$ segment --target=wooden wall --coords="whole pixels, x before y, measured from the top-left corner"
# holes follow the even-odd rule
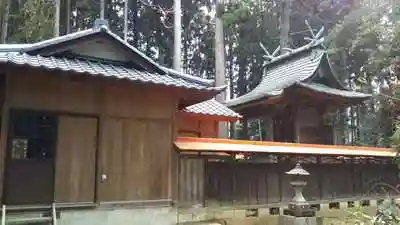
[[[298,143],[321,144],[332,144],[333,138],[333,127],[324,125],[321,113],[316,110],[316,109],[312,107],[307,108],[299,108],[296,113],[295,122],[295,128],[296,138]]]
[[[3,107],[3,112],[8,112],[10,108],[20,108],[38,110],[46,110],[60,113],[59,122],[56,167],[56,188],[55,192],[56,200],[60,202],[120,201],[135,200],[164,199],[172,198],[173,181],[176,175],[174,162],[178,162],[172,157],[177,157],[173,152],[174,123],[178,98],[172,90],[153,86],[137,85],[111,80],[101,80],[83,76],[69,76],[53,73],[35,72],[20,69],[7,72],[7,96],[6,103]],[[7,128],[4,123],[1,130],[0,167],[0,182],[3,177]],[[99,179],[103,173],[108,176],[106,180]],[[4,115],[1,122],[7,121],[7,115]]]
[[[204,159],[194,158],[180,157],[179,162],[178,189],[179,205],[184,206],[203,204],[204,198],[205,179],[206,167]],[[176,117],[177,123],[178,136],[187,137],[193,137],[218,138],[218,122],[211,117],[207,117],[195,116],[189,113],[179,112]]]
[[[179,173],[179,206],[189,206],[203,204],[204,199],[205,177],[206,169],[205,160],[200,158],[182,157],[180,158]]]
[[[235,204],[240,205],[266,204],[288,202],[293,198],[293,189],[289,184],[290,178],[284,173],[294,166],[286,163],[271,164],[207,162],[207,183],[205,197],[207,202],[218,202],[218,204],[229,205]],[[307,178],[308,184],[304,191],[304,195],[307,200],[311,201],[341,199],[363,197],[377,196],[384,197],[386,193],[381,190],[382,186],[377,186],[378,183],[383,183],[391,185],[395,187],[399,184],[396,165],[346,164],[306,164],[302,166],[312,174]],[[395,193],[388,189],[387,192]]]
[[[177,122],[178,136],[204,137],[207,138],[217,138],[218,136],[218,121],[212,118],[213,117],[201,116],[194,116],[194,115],[182,112],[177,113]]]

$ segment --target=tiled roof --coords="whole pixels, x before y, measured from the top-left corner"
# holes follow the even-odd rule
[[[311,77],[315,73],[319,66],[321,60],[325,53],[325,50],[317,48],[309,49],[307,51],[296,57],[291,58],[282,63],[274,62],[267,66],[267,71],[260,84],[251,91],[235,99],[226,102],[226,106],[234,106],[239,105],[265,97],[279,95],[286,88],[293,85],[298,82],[303,81]],[[282,60],[285,60],[283,57]]]
[[[194,78],[187,77],[169,73],[165,74],[151,73],[145,71],[141,71],[123,66],[85,60],[79,59],[73,59],[58,57],[45,57],[38,55],[30,55],[26,53],[8,52],[0,52],[0,63],[5,63],[20,66],[25,66],[41,68],[48,70],[68,71],[96,76],[98,75],[106,77],[114,77],[118,79],[126,79],[139,82],[159,84],[181,88],[202,90],[217,91],[217,92],[221,91],[226,87],[213,87],[207,83],[198,81]]]
[[[109,76],[124,79],[128,79],[136,81],[160,84],[191,89],[220,91],[226,87],[213,87],[215,81],[203,79],[195,76],[182,73],[162,66],[151,59],[107,28],[104,23],[104,21],[99,23],[95,22],[94,28],[76,32],[31,44],[8,44],[0,45],[0,63],[9,63],[11,64],[45,68],[43,69],[70,71],[81,73],[87,73],[93,75],[98,75]],[[151,65],[152,69],[147,72],[129,67],[120,66],[112,64],[101,62],[94,60],[64,58],[62,57],[52,57],[53,48],[58,48],[65,44],[75,43],[89,37],[102,37],[111,39],[115,43],[119,44],[124,48],[138,57],[138,59]]]
[[[19,50],[30,54],[35,55],[39,53],[44,49],[49,47],[58,45],[88,37],[96,35],[102,35],[112,39],[123,46],[130,51],[139,56],[152,65],[160,71],[162,71],[159,64],[154,61],[136,48],[131,45],[112,32],[111,30],[106,27],[101,27],[97,28],[93,28],[80,31],[53,38],[35,43],[31,44],[28,46],[24,46]]]
[[[215,99],[211,99],[197,104],[186,107],[184,110],[186,112],[205,115],[217,116],[228,117],[237,118],[241,118],[242,116],[234,111],[225,106],[216,100]]]
[[[305,88],[309,88],[315,91],[322,92],[347,98],[354,98],[363,99],[371,97],[369,95],[348,90],[339,82],[334,72],[330,66],[328,57],[326,53],[326,49],[322,46],[322,41],[318,41],[293,50],[292,52],[276,57],[270,62],[267,64],[265,69],[266,73],[263,77],[259,85],[249,92],[235,99],[225,102],[228,107],[232,107],[245,104],[254,101],[270,96],[280,95],[284,90],[284,89],[292,86],[298,84]],[[332,88],[312,81],[316,78],[318,78],[317,74],[322,75],[332,81]],[[325,69],[322,74],[316,73],[321,69]],[[324,63],[328,65],[328,67],[323,67]]]
[[[373,95],[347,90],[343,90],[332,88],[322,84],[316,83],[309,83],[299,82],[298,85],[312,90],[318,92],[325,93],[331,95],[341,96],[347,98],[357,98],[364,99],[369,98]]]

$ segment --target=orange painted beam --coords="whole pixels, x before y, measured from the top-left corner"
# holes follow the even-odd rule
[[[232,152],[273,153],[300,154],[329,155],[341,155],[364,156],[374,156],[393,157],[398,154],[392,149],[384,148],[353,146],[325,145],[313,144],[286,143],[278,142],[253,141],[245,140],[234,140],[228,139],[206,138],[178,137],[175,142],[175,144],[179,150],[184,151],[213,152]]]

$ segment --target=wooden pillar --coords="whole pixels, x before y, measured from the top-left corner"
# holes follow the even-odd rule
[[[240,133],[239,131],[239,139],[244,140],[248,140],[249,136],[248,129],[248,119],[250,118],[246,117],[243,117],[241,120],[242,128]]]
[[[274,140],[273,127],[273,118],[271,116],[267,115],[263,117],[264,124],[265,134],[263,138],[263,140],[268,141],[272,141]]]
[[[6,74],[2,75],[1,75],[4,80],[1,85],[3,89],[4,90],[2,94],[4,95],[2,105],[1,119],[0,140],[0,199],[1,203],[3,201],[2,194],[3,194],[4,180],[5,163],[7,144],[7,135],[9,116],[9,76]]]
[[[321,160],[321,156],[317,156],[317,168],[319,168],[315,171],[317,171],[317,179],[319,190],[319,200],[322,200],[323,198],[323,191],[322,178],[324,174],[324,171],[321,170],[322,165]]]

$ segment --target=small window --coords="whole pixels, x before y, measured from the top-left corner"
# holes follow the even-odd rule
[[[23,139],[15,138],[14,140],[13,138],[11,145],[12,143],[12,158],[15,159],[22,159],[27,158],[28,140],[29,139]]]
[[[53,158],[55,146],[57,118],[49,113],[42,113],[30,111],[18,111],[16,110],[11,112],[11,138],[10,142],[11,148],[11,159],[18,160],[27,159],[44,160]]]

